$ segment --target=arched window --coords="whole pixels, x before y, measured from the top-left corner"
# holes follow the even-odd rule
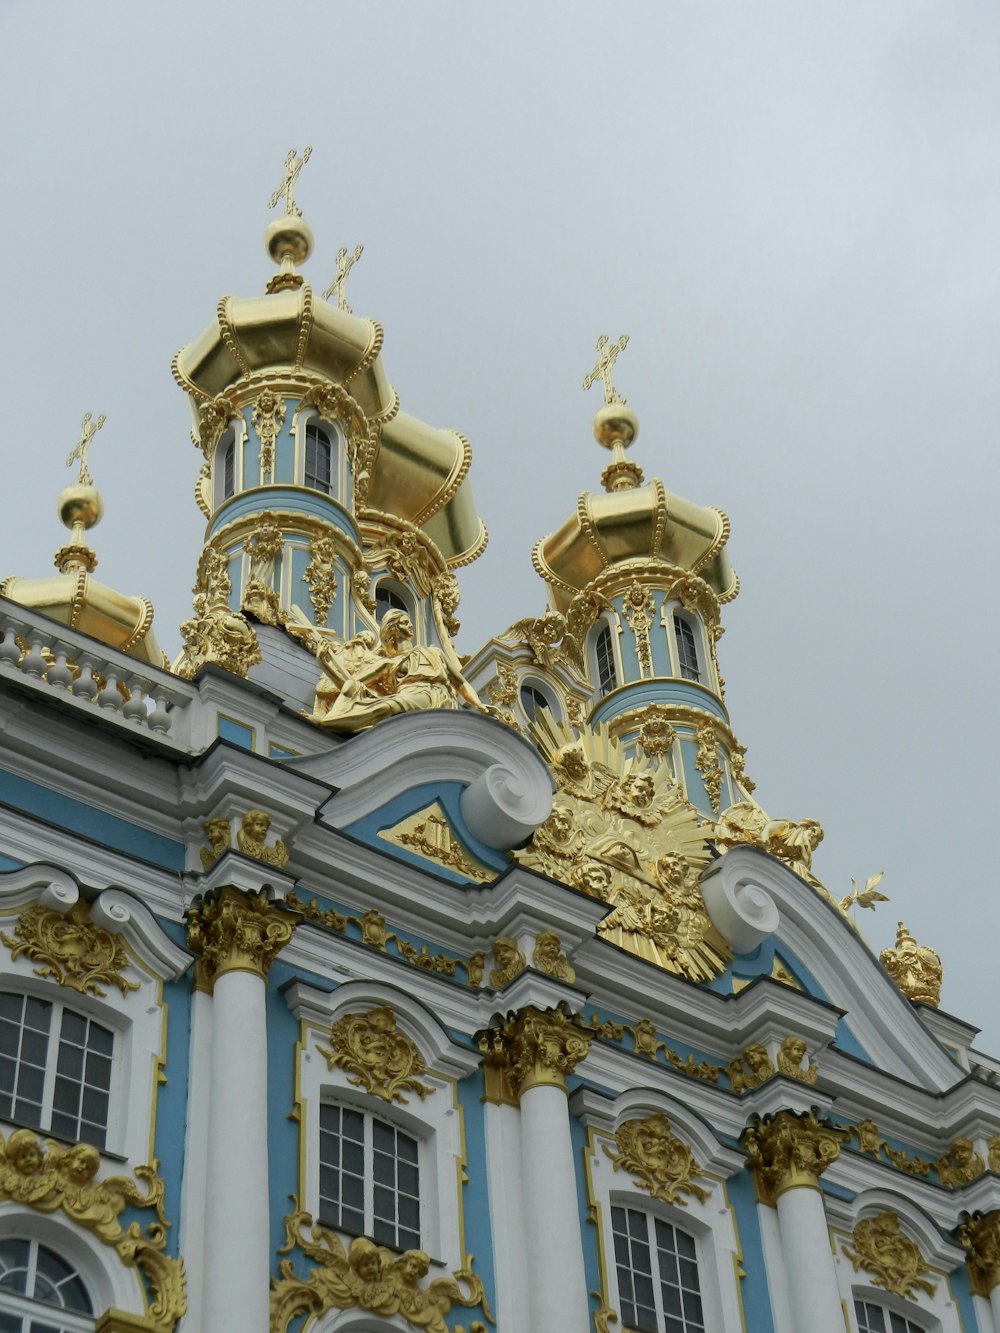
[[[94,1330],[92,1299],[77,1271],[54,1251],[34,1240],[18,1238],[0,1239],[0,1333],[74,1333],[78,1330]]]
[[[612,636],[610,627],[605,624],[601,629],[597,637],[595,647],[599,689],[602,696],[606,695],[617,687],[617,673],[614,658]]]
[[[683,678],[695,681],[701,681],[701,670],[699,664],[695,634],[691,624],[682,616],[674,614],[673,621],[680,673]]]
[[[338,1230],[370,1237],[377,1243],[401,1250],[420,1248],[419,1141],[394,1125],[366,1111],[351,1106],[323,1105],[320,1109],[320,1221]]]
[[[540,710],[548,710],[550,706],[549,699],[536,687],[529,684],[522,684],[520,688],[520,702],[522,710],[529,721],[534,721]]]
[[[695,1242],[692,1236],[660,1218],[636,1209],[612,1207],[611,1214],[621,1320],[625,1327],[639,1333],[705,1333],[705,1326]]]
[[[859,1333],[924,1333],[923,1327],[882,1305],[855,1298],[855,1312]]]
[[[45,1001],[30,995],[0,992],[0,1117],[31,1128],[40,1129],[72,1141],[84,1141],[104,1149],[107,1135],[114,1042],[114,1032],[57,1001]]]
[[[304,485],[330,495],[332,487],[332,464],[333,452],[331,440],[327,433],[314,423],[309,421],[305,429],[305,458]]]
[[[235,464],[236,448],[235,437],[230,434],[229,440],[224,446],[222,454],[223,465],[222,492],[222,499],[227,499],[233,496],[235,492]]]
[[[404,598],[389,585],[383,583],[378,585],[375,596],[376,608],[376,619],[380,622],[389,610],[398,610],[410,613],[410,608]]]

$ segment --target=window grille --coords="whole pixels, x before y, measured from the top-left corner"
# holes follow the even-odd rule
[[[227,499],[233,496],[235,492],[235,457],[236,447],[234,438],[230,440],[225,449],[223,457],[223,499]]]
[[[617,685],[617,674],[614,657],[611,631],[609,626],[604,625],[599,632],[596,642],[596,656],[599,688],[602,696],[609,694]]]
[[[50,1249],[33,1240],[12,1237],[0,1240],[0,1333],[75,1333],[79,1330],[94,1330],[93,1319],[80,1316],[93,1316],[93,1304],[80,1275],[67,1261]]]
[[[674,615],[673,622],[681,677],[695,681],[701,681],[701,672],[699,664],[694,630],[688,621],[679,615]]]
[[[326,1225],[348,1233],[370,1236],[376,1243],[400,1250],[420,1248],[419,1141],[373,1114],[345,1106],[323,1105],[320,1109],[320,1220]]]
[[[376,619],[380,622],[390,610],[398,610],[409,613],[410,609],[403,597],[390,587],[381,583],[376,590]]]
[[[304,485],[327,494],[331,493],[332,473],[332,446],[329,436],[316,425],[310,423],[306,425],[305,440],[305,458]]]
[[[699,1281],[696,1249],[693,1237],[659,1218],[638,1210],[613,1207],[611,1213],[620,1310],[624,1327],[637,1333],[706,1333]]]
[[[104,1149],[108,1127],[114,1032],[59,1002],[49,1002],[29,995],[0,992],[0,1117],[74,1141],[85,1141]]]
[[[536,687],[527,684],[520,686],[520,701],[522,710],[529,721],[534,721],[540,710],[550,709],[549,702],[545,695]]]
[[[901,1315],[883,1306],[860,1300],[855,1300],[855,1312],[858,1324],[859,1333],[924,1333],[922,1327]]]

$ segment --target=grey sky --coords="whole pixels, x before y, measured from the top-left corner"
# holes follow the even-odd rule
[[[461,575],[464,652],[544,604],[529,547],[570,513],[579,490],[596,486],[604,460],[589,430],[600,395],[580,391],[598,333],[632,335],[617,380],[641,421],[634,457],[671,490],[731,514],[730,555],[744,582],[719,649],[731,714],[762,804],[775,816],[817,816],[827,829],[816,867],[835,895],[882,867],[891,902],[860,923],[876,950],[893,940],[897,915],[944,956],[944,1007],[984,1027],[983,1047],[1000,1051],[992,981],[998,937],[992,852],[998,634],[992,603],[999,562],[994,519],[1000,398],[1000,12],[994,3],[854,2],[445,4],[71,3],[8,0],[0,7],[3,242],[4,523],[0,529],[0,573],[44,574],[62,538],[53,507],[84,410],[109,416],[91,457],[108,515],[93,535],[104,580],[153,598],[161,643],[176,652],[204,524],[191,496],[198,467],[186,401],[169,376],[170,356],[207,324],[222,293],[258,293],[271,272],[260,241],[288,147],[315,146],[298,191],[318,244],[306,273],[322,291],[340,245],[366,244],[347,291],[354,308],[386,326],[385,361],[406,410],[471,437],[475,493],[493,539],[481,561]]]

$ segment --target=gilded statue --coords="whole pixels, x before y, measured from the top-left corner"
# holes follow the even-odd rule
[[[727,1072],[733,1092],[742,1092],[756,1087],[776,1075],[777,1069],[765,1045],[757,1042],[748,1046],[727,1068]]]
[[[454,1306],[481,1307],[486,1320],[494,1322],[481,1280],[472,1271],[472,1256],[466,1258],[465,1267],[453,1274],[435,1278],[425,1287],[421,1285],[431,1270],[430,1258],[423,1250],[411,1250],[398,1254],[364,1237],[355,1237],[346,1249],[339,1237],[299,1209],[285,1220],[285,1243],[278,1253],[287,1254],[297,1247],[314,1263],[307,1279],[299,1279],[290,1260],[280,1262],[280,1278],[272,1279],[270,1333],[284,1333],[303,1314],[319,1316],[330,1310],[358,1309],[386,1319],[399,1315],[409,1327],[431,1333],[449,1333],[444,1318]],[[483,1324],[473,1323],[472,1329],[484,1329]]]
[[[203,827],[204,832],[209,842],[209,846],[201,849],[200,853],[203,869],[207,871],[224,852],[230,849],[232,843],[230,821],[227,817],[214,817],[204,822]]]
[[[575,972],[562,951],[560,938],[554,931],[542,931],[537,934],[532,957],[532,965],[540,971],[571,984],[575,981]]]
[[[489,984],[494,989],[501,989],[524,971],[527,965],[527,960],[516,939],[508,936],[497,937],[492,949],[493,957],[497,965],[490,973]]]
[[[959,1137],[953,1143],[946,1153],[941,1156],[936,1163],[939,1181],[942,1186],[953,1188],[969,1183],[986,1172],[986,1162],[971,1140],[965,1137]]]
[[[812,856],[825,834],[821,826],[815,819],[806,819],[798,822],[770,819],[756,803],[748,800],[736,803],[721,814],[715,828],[714,841],[722,849],[743,845],[758,846],[784,862],[803,879],[827,893],[812,872]]]
[[[249,856],[281,869],[289,862],[289,852],[287,847],[281,839],[277,839],[273,845],[268,845],[267,840],[271,824],[271,818],[265,811],[258,809],[251,809],[243,815],[240,829],[237,834],[237,845],[240,851]]]
[[[575,736],[569,724],[541,714],[532,725],[532,738],[551,768],[558,789],[552,811],[525,848],[512,854],[521,864],[578,889],[612,908],[597,928],[603,938],[674,973],[696,981],[711,980],[723,970],[731,953],[712,925],[701,896],[699,875],[709,862],[709,853],[696,810],[688,804],[667,766],[644,757],[630,758],[602,725]]]
[[[317,686],[313,709],[307,719],[331,731],[353,733],[370,727],[387,717],[410,711],[456,708],[459,697],[475,708],[484,708],[477,694],[443,652],[433,645],[416,646],[411,618],[405,611],[392,609],[383,618],[377,645],[369,630],[345,642],[310,625],[290,619],[286,628],[315,652],[324,674]]]
[[[931,947],[919,945],[901,920],[898,927],[895,947],[883,950],[879,958],[894,982],[908,1000],[937,1007],[939,1003],[943,976],[943,969],[940,957]]]
[[[783,1039],[778,1054],[778,1070],[787,1077],[809,1083],[816,1083],[818,1074],[816,1066],[808,1057],[806,1042],[798,1036],[790,1035]]]

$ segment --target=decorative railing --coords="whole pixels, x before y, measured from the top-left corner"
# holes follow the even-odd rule
[[[175,723],[179,715],[197,696],[197,690],[191,684],[107,646],[6,599],[0,598],[0,677],[17,677],[23,683],[51,693],[67,695],[80,705],[121,721],[126,726],[179,740]]]

